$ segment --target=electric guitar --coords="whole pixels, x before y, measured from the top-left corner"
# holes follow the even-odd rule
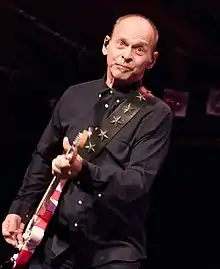
[[[23,242],[18,244],[18,248],[19,252],[13,255],[10,260],[13,269],[22,269],[26,265],[33,254],[35,250],[42,240],[44,236],[45,231],[53,215],[58,204],[59,199],[65,184],[68,179],[61,179],[58,177],[54,177],[51,182],[39,204],[33,215],[27,225],[25,231],[23,235]],[[89,131],[85,130],[84,129],[83,133],[79,133],[74,140],[71,147],[67,150],[66,154],[72,153],[78,150],[79,147],[83,148],[86,143],[87,139],[89,135]]]

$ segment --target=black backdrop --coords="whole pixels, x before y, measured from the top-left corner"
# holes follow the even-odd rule
[[[174,120],[170,150],[164,165],[153,186],[150,195],[151,204],[147,228],[149,240],[149,268],[202,268],[215,269],[220,267],[219,254],[219,201],[219,144],[216,140],[219,136],[220,124],[219,117],[213,117],[205,115],[205,106],[207,98],[207,86],[202,79],[205,75],[199,61],[190,63],[192,81],[188,112],[186,118]],[[28,35],[21,31],[12,31],[9,23],[6,29],[1,21],[1,30],[3,38],[1,45],[1,56],[0,63],[4,68],[0,68],[0,75],[1,103],[0,107],[1,125],[0,139],[1,149],[1,171],[0,221],[3,221],[9,207],[22,181],[23,174],[30,160],[31,154],[51,114],[49,100],[60,96],[69,85],[87,80],[99,78],[104,73],[105,62],[97,48],[94,54],[85,53],[79,55],[78,50],[70,49],[56,40],[58,49],[47,47],[36,38],[39,34]],[[164,57],[160,57],[154,70],[146,76],[145,83],[157,96],[162,97],[164,88],[169,84],[167,79],[170,75],[166,69],[161,68]],[[1,236],[0,241],[0,262],[6,259],[12,254],[13,249],[5,243]],[[50,39],[48,43],[56,41]]]

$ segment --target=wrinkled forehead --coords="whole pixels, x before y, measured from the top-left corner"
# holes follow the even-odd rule
[[[130,17],[132,18],[128,18],[124,19],[116,24],[113,33],[112,38],[115,39],[120,38],[124,38],[128,40],[145,40],[149,43],[153,43],[155,38],[155,34],[154,30],[148,21],[142,18],[136,17]]]

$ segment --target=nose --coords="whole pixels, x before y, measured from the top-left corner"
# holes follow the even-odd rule
[[[123,53],[122,58],[127,62],[128,62],[132,61],[133,57],[132,59],[132,51],[130,47],[126,47]]]

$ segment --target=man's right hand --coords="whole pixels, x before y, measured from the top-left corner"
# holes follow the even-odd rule
[[[24,224],[22,221],[20,216],[16,214],[8,214],[2,224],[2,234],[7,243],[8,243],[16,247],[18,246],[18,241],[23,243],[23,239],[22,235],[24,230]]]

